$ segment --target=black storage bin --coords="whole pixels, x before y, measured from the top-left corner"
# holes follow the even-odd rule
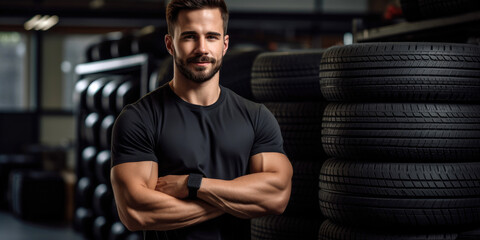
[[[10,172],[11,172],[17,169],[40,169],[42,165],[40,160],[34,157],[27,155],[0,155],[0,208],[7,208],[8,204],[7,194],[9,178]]]
[[[43,221],[47,220],[54,221],[60,221],[65,219],[65,197],[66,199],[65,182],[61,175],[55,172],[51,172],[35,170],[17,170],[10,173],[9,192],[9,204],[13,213],[23,219],[30,220],[39,220]]]

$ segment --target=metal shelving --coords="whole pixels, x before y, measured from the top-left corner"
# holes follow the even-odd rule
[[[469,37],[480,36],[480,28],[478,27],[480,23],[480,11],[476,11],[459,15],[433,19],[411,22],[403,22],[396,24],[375,28],[361,30],[360,28],[358,18],[353,21],[354,42],[393,41],[421,41],[444,42],[449,42],[466,43]]]

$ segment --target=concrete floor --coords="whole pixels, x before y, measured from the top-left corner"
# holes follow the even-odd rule
[[[0,239],[5,240],[55,240],[59,239],[78,240],[84,240],[80,233],[75,232],[71,226],[66,224],[41,224],[43,223],[25,221],[18,218],[9,212],[5,210],[0,210]]]

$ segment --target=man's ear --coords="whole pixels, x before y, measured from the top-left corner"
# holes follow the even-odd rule
[[[224,45],[223,56],[225,55],[229,46],[229,35],[225,35],[224,40]]]
[[[172,36],[168,34],[166,34],[164,39],[166,48],[167,48],[167,50],[170,54],[171,55],[173,56],[174,55],[174,51],[173,40]]]

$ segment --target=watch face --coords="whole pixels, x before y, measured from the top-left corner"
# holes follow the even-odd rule
[[[187,181],[187,185],[189,192],[189,198],[196,198],[197,192],[201,185],[203,175],[199,174],[190,174]]]
[[[190,174],[188,178],[187,185],[188,187],[195,188],[200,188],[201,183],[203,176],[200,174]]]

